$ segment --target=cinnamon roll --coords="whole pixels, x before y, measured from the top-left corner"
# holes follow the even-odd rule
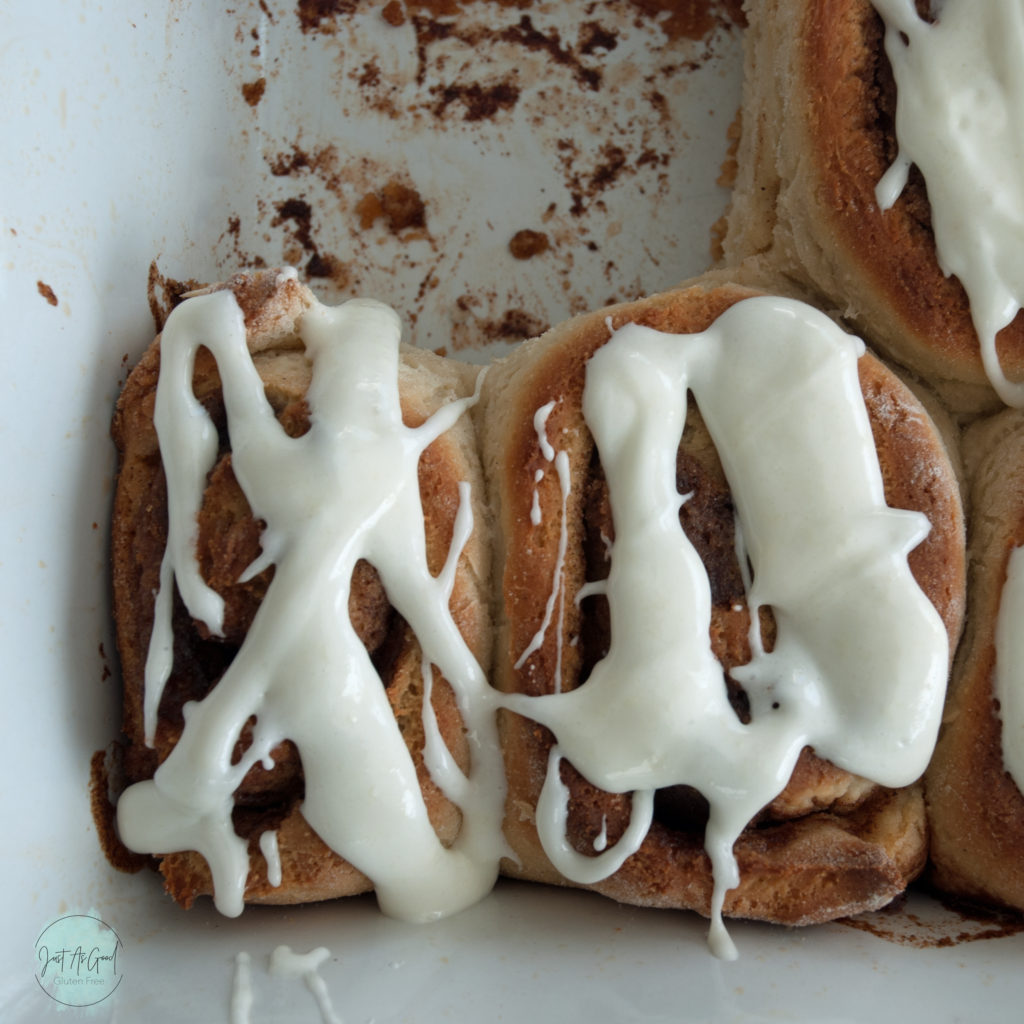
[[[1024,711],[1022,707],[1024,658],[1020,645],[1024,575],[1020,552],[1024,542],[1024,414],[1010,410],[971,428],[965,436],[965,455],[971,479],[971,515],[969,531],[970,579],[967,628],[952,678],[945,717],[935,754],[925,780],[931,834],[931,878],[937,887],[952,894],[1024,910]]]
[[[711,917],[720,952],[727,951],[719,915],[795,924],[823,921],[886,904],[922,870],[927,852],[921,777],[934,743],[952,650],[960,633],[964,600],[963,520],[957,478],[941,433],[910,390],[858,341],[808,305],[708,276],[678,290],[578,317],[529,342],[488,373],[483,390],[484,448],[501,575],[495,681],[504,694],[501,732],[508,777],[506,834],[515,855],[504,869],[520,877],[592,888],[626,903],[695,909]]]
[[[324,308],[289,270],[237,276],[179,305],[127,381],[112,424],[120,462],[113,517],[113,598],[124,685],[123,791],[116,812],[121,839],[130,849],[155,856],[169,893],[184,906],[211,892],[224,912],[238,914],[243,902],[293,903],[376,890],[391,911],[414,919],[446,913],[488,890],[497,871],[502,778],[485,678],[490,656],[488,516],[472,423],[464,411],[474,402],[475,369],[399,344],[399,325],[392,311],[369,301]]]
[[[1024,325],[1018,271],[1024,238],[1024,198],[1018,169],[1023,156],[1015,127],[1021,101],[1016,71],[1024,45],[1024,22],[1017,4],[978,5],[956,0],[940,5],[889,0],[768,0],[750,5],[738,170],[724,246],[726,261],[735,263],[758,253],[840,310],[873,346],[931,382],[956,412],[969,413],[1024,403]]]

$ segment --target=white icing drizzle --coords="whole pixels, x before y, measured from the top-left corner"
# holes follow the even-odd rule
[[[739,883],[732,845],[751,818],[785,787],[800,751],[807,745],[842,768],[889,786],[908,785],[922,774],[934,745],[946,682],[948,642],[943,622],[910,573],[905,556],[929,531],[923,515],[888,508],[857,372],[862,345],[811,308],[783,299],[755,298],[736,304],[704,333],[676,337],[629,324],[589,360],[583,412],[597,444],[609,487],[615,533],[608,587],[612,643],[584,686],[566,693],[537,697],[506,695],[506,705],[552,729],[557,739],[538,809],[538,826],[547,854],[568,879],[594,881],[595,862],[619,863],[639,846],[647,829],[654,789],[679,784],[694,785],[711,804],[705,839],[714,874],[710,944],[719,957],[736,956],[721,919],[725,892]],[[754,570],[749,605],[772,607],[778,628],[775,648],[732,672],[751,696],[752,721],[743,725],[729,704],[722,668],[712,654],[709,638],[711,603],[707,572],[679,525],[675,456],[684,427],[687,389],[692,389],[722,459]],[[566,798],[557,767],[563,755],[592,783],[612,793],[634,792],[628,833],[597,858],[578,855],[565,840]]]
[[[553,461],[555,456],[555,451],[547,437],[546,428],[547,421],[557,402],[551,401],[536,410],[533,421],[534,428],[537,435],[539,447],[544,458],[549,463]]]
[[[751,602],[752,582],[749,557],[743,534],[743,526],[737,514],[734,523],[734,546],[746,598],[746,606],[749,610],[750,618],[748,633],[748,640],[753,658],[764,656],[763,638],[761,634],[759,608]],[[733,611],[742,611],[743,605],[733,605]]]
[[[593,842],[593,847],[595,851],[599,853],[604,851],[607,847],[608,843],[607,826],[607,817],[602,815],[602,823],[600,832],[595,838]]]
[[[318,972],[319,966],[331,957],[330,951],[323,947],[316,948],[305,954],[296,954],[286,945],[275,947],[270,956],[269,969],[270,975],[286,978],[301,978],[316,1000],[323,1024],[342,1024],[341,1019],[334,1012],[326,984]]]
[[[282,880],[282,867],[276,831],[268,830],[261,833],[259,840],[259,848],[265,860],[268,884],[273,887],[280,887]]]
[[[546,438],[550,402],[533,419],[541,452],[558,473],[563,507],[556,566],[541,628],[516,667],[540,646],[557,610],[558,658],[553,694],[538,698],[492,691],[448,613],[457,561],[473,527],[465,484],[445,567],[436,578],[427,570],[417,472],[420,455],[477,397],[448,403],[415,430],[403,425],[397,389],[399,324],[392,310],[366,300],[308,309],[298,327],[313,366],[310,432],[289,439],[275,419],[246,348],[242,314],[229,291],[189,299],[175,310],[164,329],[156,418],[168,481],[169,533],[147,673],[147,711],[154,715],[169,668],[170,592],[175,581],[191,614],[218,632],[223,608],[200,577],[195,557],[195,519],[216,445],[208,418],[191,393],[192,363],[200,344],[212,351],[221,373],[236,475],[264,529],[262,554],[247,575],[273,562],[276,574],[240,652],[209,696],[186,706],[182,738],[151,780],[128,787],[117,808],[122,840],[138,852],[196,849],[211,864],[217,907],[231,916],[241,911],[249,854],[231,826],[232,794],[249,768],[287,737],[298,745],[307,781],[302,813],[324,841],[372,879],[385,912],[422,921],[460,909],[487,893],[497,876],[504,788],[495,712],[505,706],[550,727],[556,736],[537,808],[538,829],[550,860],[569,880],[591,884],[613,872],[643,843],[660,787],[689,783],[703,793],[711,807],[705,840],[714,875],[710,942],[717,956],[736,956],[721,919],[725,893],[739,883],[733,844],[750,819],[783,788],[806,744],[841,767],[887,786],[907,785],[922,773],[936,738],[949,646],[943,623],[910,574],[905,557],[929,530],[923,515],[888,509],[855,364],[864,347],[814,310],[789,300],[762,298],[739,302],[701,335],[666,335],[631,324],[619,330],[588,364],[583,408],[608,480],[615,531],[609,578],[583,588],[609,597],[613,643],[584,686],[560,693],[570,462]],[[737,509],[736,543],[751,613],[752,661],[732,671],[750,695],[751,723],[736,718],[708,637],[711,603],[707,572],[679,525],[676,456],[691,390],[719,451]],[[431,829],[413,765],[379,679],[346,614],[351,571],[362,556],[377,567],[392,603],[414,629],[422,648],[424,761],[436,783],[463,811],[462,829],[448,850]],[[605,824],[588,857],[566,841],[568,792],[558,773],[563,757],[603,790],[632,794],[632,814],[623,836],[609,849]],[[473,771],[462,773],[440,735],[431,704],[435,665],[452,685],[465,724]],[[275,973],[298,972],[326,998],[316,968],[329,953],[319,949],[301,958],[281,946]],[[754,623],[761,605],[773,609],[778,633],[774,651],[765,653]],[[230,764],[235,741],[250,716],[256,717],[252,743],[237,765]],[[271,883],[280,870],[274,834],[259,838]],[[236,960],[236,1004],[244,1011],[248,962]]]
[[[1007,570],[1007,577],[1002,591],[996,627],[996,658],[994,682],[994,692],[998,701],[1002,730],[1002,743],[1004,766],[1019,790],[1024,794],[1024,637],[1020,625],[1024,620],[1024,548],[1018,547],[1011,552]]]
[[[565,451],[556,451],[548,439],[546,431],[547,419],[557,403],[552,401],[536,410],[533,422],[542,456],[550,463],[554,463],[561,494],[561,511],[559,541],[555,566],[552,576],[552,588],[546,603],[543,619],[540,626],[514,665],[518,671],[543,644],[557,607],[556,640],[555,692],[561,692],[561,672],[565,595],[564,566],[568,540],[567,506],[571,488],[571,475],[568,456]],[[541,522],[538,494],[534,490],[534,508],[531,512],[531,520],[534,526]],[[539,483],[543,473],[542,469],[534,478]]]
[[[250,1024],[253,1001],[251,958],[247,952],[241,951],[235,956],[235,967],[232,984],[232,991],[230,1003],[230,1018],[231,1024]]]
[[[883,210],[891,206],[905,187],[910,165],[917,164],[926,182],[939,263],[945,274],[958,276],[967,293],[987,375],[1003,401],[1014,406],[1024,405],[1024,383],[1011,383],[1003,373],[996,350],[996,333],[1013,320],[1024,303],[1024,174],[1024,120],[1019,115],[1024,103],[1024,0],[945,0],[933,24],[919,18],[912,0],[872,0],[886,23],[886,48],[897,83],[896,132],[900,154],[876,187],[877,201]]]
[[[578,606],[587,598],[592,596],[605,595],[607,592],[607,580],[596,580],[585,583],[578,589],[574,598],[574,603]]]
[[[538,469],[535,473],[534,480],[535,484],[532,495],[531,518],[531,523],[535,526],[540,525],[542,518],[542,511],[540,506],[538,484],[544,479],[544,473],[543,469]],[[546,437],[544,437],[545,442],[546,444]]]
[[[249,768],[286,737],[298,745],[305,774],[304,818],[329,846],[373,880],[381,907],[394,916],[423,921],[459,910],[490,891],[504,847],[500,832],[504,787],[493,692],[448,612],[452,578],[470,512],[465,493],[447,566],[437,579],[428,572],[417,468],[421,452],[456,421],[478,396],[449,402],[416,429],[403,425],[398,390],[400,324],[393,311],[375,302],[355,300],[333,309],[312,303],[298,327],[314,372],[307,396],[312,427],[303,437],[290,438],[276,420],[248,351],[242,314],[230,291],[190,298],[173,312],[164,329],[155,416],[168,483],[169,531],[152,645],[159,653],[170,633],[168,592],[175,580],[188,609],[215,633],[221,628],[222,601],[202,580],[195,557],[195,519],[216,446],[211,422],[191,392],[192,365],[199,346],[207,346],[218,362],[232,443],[232,466],[256,516],[264,521],[263,553],[247,574],[274,562],[276,573],[241,649],[218,684],[202,701],[186,704],[184,734],[152,779],[127,788],[118,805],[118,826],[124,843],[140,853],[196,849],[210,864],[217,908],[231,917],[241,912],[248,867],[248,849],[231,825],[232,795]],[[453,687],[469,740],[472,771],[459,784],[463,825],[451,848],[444,848],[431,826],[412,762],[381,682],[346,613],[353,566],[363,556],[377,568],[392,604],[415,631],[427,664],[436,665]],[[146,680],[146,702],[155,710],[170,666],[160,654]],[[256,717],[252,744],[237,764],[230,763],[235,740],[251,715]]]

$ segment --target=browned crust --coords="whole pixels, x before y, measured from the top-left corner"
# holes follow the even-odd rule
[[[166,531],[166,489],[152,415],[159,364],[159,337],[132,371],[118,404],[112,429],[120,459],[112,526],[113,605],[123,677],[124,785],[149,777],[176,744],[182,728],[181,706],[188,699],[200,699],[216,681],[231,655],[217,656],[216,642],[179,607],[175,622],[175,666],[161,705],[154,749],[143,741],[142,702],[145,661]],[[235,829],[250,845],[250,873],[244,896],[247,902],[294,903],[368,891],[367,878],[327,848],[301,818],[302,768],[298,750],[287,740],[273,750],[274,770],[255,764],[236,793]],[[436,574],[444,564],[459,505],[459,482],[471,483],[475,531],[461,557],[451,600],[453,619],[486,671],[489,664],[492,636],[487,595],[490,553],[483,481],[471,422],[466,417],[425,451],[418,464],[429,568]],[[419,646],[409,627],[391,610],[374,571],[362,562],[354,574],[350,609],[357,632],[374,651],[388,687],[389,700],[414,759],[432,822],[442,839],[449,842],[459,830],[460,813],[435,786],[423,764],[422,687]],[[305,286],[271,271],[239,276],[217,287],[232,289],[244,313],[249,347],[284,428],[301,434],[309,425],[303,396],[310,376],[296,332],[296,321],[313,300]],[[239,645],[272,576],[272,569],[249,585],[235,585],[238,573],[258,554],[260,529],[230,471],[230,452],[225,452],[211,472],[199,520],[200,563],[209,583],[227,599],[227,643]],[[439,405],[471,392],[475,370],[424,352],[404,348],[400,377],[403,418],[408,426],[420,425]],[[211,891],[212,882],[204,859],[194,852],[182,852],[158,858],[168,892],[185,906]],[[451,688],[439,677],[433,702],[442,734],[465,769],[469,751]],[[210,354],[203,349],[197,359],[194,391],[218,418],[219,378]],[[280,887],[270,887],[257,838],[267,828],[277,829],[284,878]]]
[[[944,276],[937,261],[925,183],[914,168],[909,187],[890,210],[882,212],[875,201],[874,188],[897,152],[894,137],[895,84],[883,46],[883,24],[868,0],[766,0],[751,5],[739,180],[724,250],[729,261],[739,261],[755,252],[769,251],[772,261],[838,306],[873,344],[889,356],[932,379],[954,409],[971,412],[1000,406],[985,374],[966,295],[958,279]],[[1024,315],[1019,315],[998,337],[1002,364],[1010,379],[1024,378]]]
[[[1009,411],[971,429],[966,438],[972,492],[972,517],[970,527],[969,621],[952,680],[943,727],[925,783],[931,832],[931,880],[944,891],[1024,910],[1024,798],[1003,766],[1000,711],[992,689],[995,660],[994,631],[1010,553],[1024,542],[1024,413]]]
[[[673,333],[704,331],[730,305],[757,292],[708,278],[683,289],[579,317],[522,348],[502,366],[491,370],[485,385],[485,459],[497,521],[498,564],[505,564],[495,678],[500,689],[535,694],[552,692],[559,647],[555,629],[550,628],[540,649],[519,671],[513,665],[538,628],[556,566],[561,499],[554,473],[547,469],[538,487],[542,518],[534,527],[530,515],[536,469],[546,469],[533,425],[534,411],[552,400],[557,402],[547,422],[548,435],[568,454],[574,481],[586,479],[593,454],[593,442],[581,415],[585,360],[608,338],[607,326],[635,322]],[[740,887],[727,900],[726,913],[789,923],[823,920],[886,903],[922,869],[926,851],[923,806],[918,786],[892,794],[841,771],[806,751],[788,789],[741,838],[735,851],[745,869]],[[954,648],[961,629],[964,603],[964,546],[962,510],[956,477],[938,432],[911,392],[872,355],[860,360],[862,383],[890,505],[923,511],[933,524],[929,537],[913,554],[911,569],[942,617]],[[702,821],[690,795],[671,796],[682,807],[680,828],[656,825],[640,850],[617,874],[594,888],[628,902],[709,910],[710,872],[702,848]],[[522,877],[561,881],[541,850],[533,814],[543,780],[551,737],[541,726],[509,713],[501,720],[509,786],[505,831],[520,862],[505,869]],[[603,794],[563,765],[563,780],[571,787],[569,838],[580,852],[590,848],[604,817],[612,843],[628,823],[629,798]],[[749,658],[745,637],[749,616],[732,595],[716,603],[711,640],[726,669]],[[569,543],[565,564],[566,592],[571,595],[588,578],[580,545],[593,496],[580,486],[568,505]],[[585,655],[570,638],[587,630],[583,612],[567,599],[561,656],[562,688],[577,685]],[[715,456],[687,449],[688,465],[696,461],[699,486],[722,471]],[[707,522],[692,524],[697,532],[723,529],[710,512]]]

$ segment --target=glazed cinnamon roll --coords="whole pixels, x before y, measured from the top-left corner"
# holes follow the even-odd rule
[[[819,922],[881,906],[900,893],[925,864],[926,830],[920,779],[934,743],[951,655],[960,632],[964,599],[964,538],[958,482],[942,436],[917,397],[863,345],[810,306],[709,277],[672,292],[579,317],[526,344],[488,373],[483,391],[484,449],[502,575],[495,680],[505,694],[501,733],[508,774],[506,833],[515,854],[505,870],[522,877],[592,888],[623,902],[794,924]]]
[[[965,436],[965,456],[971,479],[970,578],[967,627],[953,675],[944,723],[925,784],[931,830],[931,878],[940,889],[961,896],[1024,910],[1024,707],[1024,654],[1020,646],[1024,568],[1020,552],[1024,542],[1024,415],[1010,410],[971,428]]]
[[[473,428],[465,411],[473,402],[476,370],[400,344],[397,316],[373,302],[323,307],[289,270],[241,276],[187,298],[128,378],[112,427],[121,460],[112,522],[114,612],[124,680],[124,790],[117,805],[120,837],[131,850],[155,855],[170,895],[185,906],[211,892],[224,912],[239,913],[243,902],[292,903],[376,890],[392,912],[415,919],[446,913],[488,890],[497,871],[502,776],[485,676],[491,649],[488,519]]]
[[[977,5],[957,0],[940,5],[889,0],[768,0],[750,5],[738,174],[723,248],[732,264],[758,253],[834,305],[876,348],[934,384],[954,411],[971,413],[1024,402],[1024,329],[1018,271],[1024,238],[1017,114],[1024,95],[1015,94],[1024,30],[1018,4]]]

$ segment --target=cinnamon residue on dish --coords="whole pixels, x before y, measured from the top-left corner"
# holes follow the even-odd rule
[[[547,251],[550,247],[550,241],[548,235],[542,232],[530,229],[522,229],[513,236],[509,243],[509,249],[514,258],[521,260],[526,260]]]
[[[400,0],[391,0],[385,6],[382,11],[382,17],[388,24],[394,27],[398,27],[405,24],[406,18],[405,11]]]
[[[349,273],[345,263],[332,254],[322,251],[313,235],[313,207],[303,197],[293,197],[275,204],[277,215],[271,222],[272,227],[288,226],[292,242],[301,252],[293,251],[285,253],[289,263],[301,264],[301,254],[308,254],[303,270],[308,278],[330,279],[341,288],[348,283]]]
[[[645,202],[663,202],[674,186],[687,140],[680,138],[675,109],[687,76],[735,46],[743,19],[741,0],[582,0],[577,5],[523,0],[296,0],[275,13],[282,43],[290,35],[333,70],[322,96],[355,122],[366,117],[380,124],[390,144],[382,149],[338,144],[336,135],[314,135],[308,124],[295,124],[293,135],[275,135],[262,123],[265,190],[243,208],[228,209],[216,246],[218,264],[226,270],[291,263],[337,300],[354,291],[380,290],[380,277],[393,277],[405,292],[392,298],[423,345],[483,345],[517,335],[515,311],[530,310],[551,317],[536,291],[530,259],[544,259],[544,276],[557,278],[563,296],[557,307],[563,314],[645,293],[662,253],[651,253],[635,262],[617,252],[623,188],[628,187]],[[506,261],[501,289],[477,288],[473,310],[458,320],[452,340],[437,295],[444,279],[471,266],[472,228],[452,213],[460,190],[449,190],[410,165],[410,141],[426,137],[484,147],[524,129],[533,129],[554,190],[510,223],[505,214],[477,224],[493,256]],[[267,88],[280,72],[262,38],[267,6],[239,15],[237,87],[246,82],[251,109],[264,109],[252,86],[264,75]],[[389,47],[359,49],[362,32],[390,36]],[[623,57],[639,36],[647,54],[640,65]]]
[[[377,191],[365,195],[355,209],[359,219],[360,228],[366,230],[381,218],[385,219],[388,229],[394,234],[410,228],[424,228],[426,224],[426,205],[416,189],[393,178]]]
[[[489,85],[483,85],[479,83],[452,83],[441,88],[437,100],[433,106],[433,111],[436,116],[441,116],[452,103],[460,103],[464,108],[463,120],[470,122],[491,119],[498,111],[512,108],[520,97],[521,89],[514,81],[505,80]]]
[[[337,29],[336,17],[355,14],[361,0],[298,0],[296,12],[303,33],[320,33],[333,34]]]
[[[40,279],[37,283],[37,290],[42,297],[52,306],[56,307],[58,304],[58,299],[55,293],[51,287]]]
[[[258,105],[264,94],[266,86],[266,79],[262,77],[251,83],[245,83],[241,86],[241,90],[243,97],[248,105],[255,107]]]
[[[1006,937],[1024,932],[1024,918],[1018,913],[973,904],[936,893],[930,893],[943,909],[933,920],[929,914],[927,919],[911,911],[906,896],[898,898],[886,907],[878,911],[840,920],[834,923],[862,931],[889,942],[918,949],[946,948],[972,942]]]
[[[719,27],[737,26],[745,28],[746,20],[742,8],[742,0],[628,0],[637,8],[654,19],[672,41],[682,38],[700,40],[708,37]]]
[[[454,304],[458,314],[454,322],[450,339],[452,349],[456,352],[495,342],[516,343],[542,334],[550,327],[550,323],[532,312],[516,307],[509,307],[498,315],[482,315],[479,310],[494,309],[501,297],[492,289],[475,294],[458,296]]]

